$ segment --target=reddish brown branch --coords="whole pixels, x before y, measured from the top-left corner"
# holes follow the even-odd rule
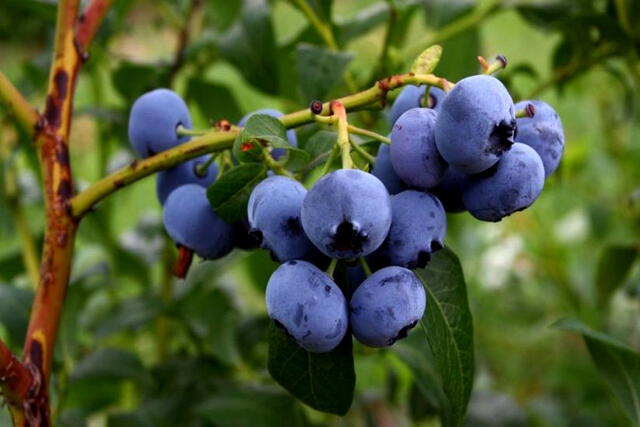
[[[82,52],[86,52],[103,19],[114,0],[92,0],[90,4],[85,9],[78,18],[76,33],[77,45]]]
[[[27,395],[32,382],[32,376],[30,372],[13,354],[4,342],[0,341],[0,384],[3,390],[5,399],[11,410],[15,422],[21,422],[22,416],[27,399]]]
[[[54,52],[43,119],[36,135],[36,145],[38,149],[44,182],[46,219],[45,239],[38,286],[32,308],[31,316],[24,347],[24,366],[31,372],[32,378],[27,395],[23,419],[13,423],[20,425],[49,426],[51,422],[48,388],[55,342],[69,279],[77,222],[70,216],[69,201],[74,193],[68,143],[72,117],[74,95],[78,73],[85,57],[84,53],[111,3],[111,0],[94,0],[88,7],[82,20],[78,22],[79,0],[60,0],[58,10]]]

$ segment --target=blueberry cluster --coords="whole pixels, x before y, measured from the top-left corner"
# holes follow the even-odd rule
[[[364,345],[383,348],[406,336],[424,314],[427,300],[422,282],[412,270],[425,267],[434,252],[443,248],[447,225],[446,212],[470,212],[475,218],[493,222],[531,205],[541,193],[545,180],[557,167],[565,145],[562,125],[555,111],[542,101],[524,101],[515,105],[505,87],[495,77],[480,75],[462,79],[447,92],[433,87],[407,86],[395,101],[390,113],[391,145],[381,144],[371,173],[358,169],[343,168],[324,174],[308,190],[292,176],[271,175],[254,186],[247,203],[246,220],[241,224],[230,225],[217,216],[207,200],[206,189],[217,178],[217,165],[205,157],[188,161],[158,174],[157,195],[164,207],[164,225],[170,237],[179,245],[208,260],[224,256],[239,242],[238,234],[249,235],[255,245],[270,251],[274,259],[281,263],[267,283],[266,304],[269,316],[302,347],[311,352],[328,352],[337,346],[349,332]],[[191,122],[186,105],[174,92],[159,88],[138,98],[131,111],[129,134],[133,147],[142,156],[149,156],[187,141]],[[338,286],[332,275],[339,260],[346,269],[348,285]],[[272,163],[285,155],[283,148],[271,150]],[[296,134],[290,130],[286,136],[292,146],[297,146]],[[283,115],[275,110],[260,110],[251,114]],[[251,115],[246,115],[239,123],[242,127]]]

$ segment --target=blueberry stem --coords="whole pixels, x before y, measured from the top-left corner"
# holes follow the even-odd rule
[[[326,271],[326,274],[332,278],[337,264],[338,259],[334,258],[332,258],[330,263]]]
[[[515,112],[515,117],[518,118],[533,118],[535,115],[535,108],[533,104],[529,103],[528,103],[525,107]]]
[[[204,162],[196,164],[195,168],[195,172],[198,177],[204,177],[207,175],[209,167],[210,167],[212,163],[213,163],[220,153],[214,153]]]
[[[483,74],[487,75],[491,75],[505,68],[506,68],[507,62],[506,58],[502,55],[497,55],[495,60],[493,63],[489,64],[484,57],[478,56],[477,58],[481,65],[483,69]]]
[[[294,175],[287,170],[271,156],[271,153],[267,147],[262,147],[263,160],[266,165],[270,169],[275,173],[279,175],[285,176],[290,178],[295,179]]]
[[[369,137],[373,139],[389,145],[391,144],[391,139],[375,132],[365,129],[354,126],[350,124],[348,126],[348,131],[351,133]]]
[[[182,125],[181,124],[176,127],[176,134],[179,136],[200,136],[204,135],[209,131],[194,130],[186,128]]]
[[[352,139],[349,139],[349,142],[353,149],[366,159],[371,165],[375,165],[376,159],[376,158],[362,148],[359,144],[355,143]]]
[[[341,150],[342,168],[345,169],[350,169],[354,167],[353,161],[350,154],[351,148],[346,110],[343,104],[338,101],[333,101],[331,104],[331,109],[337,117],[338,131],[337,143]]]
[[[358,260],[366,276],[368,277],[372,275],[372,272],[365,258],[363,257],[359,257]]]

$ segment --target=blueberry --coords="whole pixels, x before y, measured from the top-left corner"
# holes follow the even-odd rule
[[[425,106],[437,110],[440,108],[441,101],[446,93],[442,89],[435,87],[429,87],[429,99],[424,106],[422,100],[423,100],[425,93],[425,85],[418,86],[412,85],[406,85],[395,100],[391,108],[389,115],[389,122],[390,126],[393,126],[401,115],[408,110]]]
[[[167,198],[172,191],[178,187],[187,184],[197,184],[203,187],[207,188],[215,181],[218,171],[217,164],[211,163],[205,173],[201,176],[197,170],[198,166],[204,163],[209,159],[208,155],[186,161],[172,168],[162,171],[157,174],[156,183],[156,194],[161,204],[164,204]]]
[[[545,169],[545,176],[547,177],[555,171],[561,159],[564,148],[564,133],[561,121],[554,109],[545,102],[537,100],[530,101],[521,101],[515,105],[516,110],[524,109],[528,104],[533,104],[535,110],[535,114],[533,118],[526,117],[517,119],[517,124],[518,130],[517,137],[517,141],[528,145],[534,149],[541,158]]]
[[[141,95],[134,103],[130,111],[128,131],[129,139],[135,150],[141,157],[148,157],[171,148],[189,140],[187,136],[179,137],[176,132],[177,127],[181,125],[189,130],[193,127],[188,109],[184,101],[173,91],[166,89],[157,89]]]
[[[512,99],[503,84],[492,76],[479,75],[465,78],[458,82],[442,101],[435,127],[435,139],[439,152],[448,163],[465,173],[472,174],[482,172],[496,163],[504,152],[508,151],[512,144],[516,126],[515,111]]]
[[[225,222],[214,213],[207,199],[205,188],[195,184],[186,184],[176,189],[169,194],[164,206],[164,225],[168,234],[176,243],[192,250],[203,259],[214,259],[219,258],[229,253],[233,246],[233,226]]]
[[[487,221],[498,221],[514,212],[525,209],[535,201],[541,192],[544,184],[544,169],[542,161],[536,152],[530,147],[521,143],[515,143],[511,149],[503,155],[498,164],[486,172],[469,178],[467,185],[463,192],[464,205],[474,217]]]
[[[310,239],[323,253],[333,258],[354,258],[371,253],[381,245],[388,233],[391,222],[391,210],[389,194],[381,181],[371,174],[359,170],[349,169],[341,169],[326,175],[316,182],[304,199],[301,214],[303,229]]]
[[[303,348],[311,352],[321,353],[330,351],[340,343],[345,335],[348,325],[348,309],[346,300],[342,292],[329,276],[310,263],[300,260],[293,260],[280,265],[271,276],[268,282],[266,290],[266,305],[269,316],[291,336]]]
[[[246,115],[239,120],[238,126],[244,126],[250,117],[256,114],[261,114],[268,115],[272,117],[277,118],[283,116],[283,113],[277,110],[273,109],[260,109]],[[289,129],[286,134],[289,142],[292,146],[297,147],[297,137],[294,129]],[[271,154],[274,159],[278,160],[280,156],[285,155],[286,149],[279,148],[272,150]]]
[[[406,184],[402,181],[393,168],[390,157],[390,146],[386,144],[381,144],[378,151],[374,168],[371,173],[379,179],[385,186],[390,194],[395,194],[406,188]]]
[[[355,291],[350,302],[350,319],[353,335],[362,343],[371,347],[384,347],[389,346],[400,339],[406,337],[408,330],[414,327],[423,316],[426,304],[426,296],[422,283],[412,271],[401,267],[393,266],[379,270],[366,279]]]
[[[446,215],[443,207],[439,200],[431,194],[418,191],[406,190],[391,197],[392,217],[391,227],[388,235],[382,246],[370,256],[376,266],[386,265],[400,266],[412,269],[417,268],[423,268],[430,259],[432,253],[444,247],[444,239],[446,232]]]
[[[249,199],[247,212],[252,234],[258,236],[258,240],[263,248],[271,250],[274,258],[281,262],[296,259],[312,260],[319,256],[318,250],[311,242],[303,231],[300,221],[301,207],[307,191],[300,183],[290,178],[279,176],[272,176],[259,183],[253,190]]]
[[[462,197],[463,190],[468,179],[468,175],[463,173],[451,166],[449,166],[442,180],[437,186],[430,190],[440,201],[444,207],[445,211],[451,213],[457,213],[466,211]]]
[[[414,108],[403,113],[393,127],[391,134],[391,146],[390,150],[391,160],[394,169],[400,178],[409,185],[423,189],[431,188],[438,184],[445,175],[447,168],[447,164],[441,156],[436,147],[434,132],[437,114],[434,110],[426,108]]]

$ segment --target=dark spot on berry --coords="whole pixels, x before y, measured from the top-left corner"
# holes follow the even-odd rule
[[[515,119],[508,120],[503,120],[495,126],[489,138],[489,142],[487,150],[490,153],[499,156],[510,149],[514,142],[516,130],[516,123]]]
[[[294,319],[294,323],[299,327],[302,321],[304,314],[304,306],[301,304],[297,304],[296,314],[295,315]]]
[[[289,237],[293,237],[301,235],[303,231],[302,228],[299,217],[290,217],[283,221],[281,228],[285,236]]]
[[[306,335],[303,335],[302,339],[304,339],[311,335],[313,333],[309,330],[306,330],[308,331],[304,334]]]
[[[297,263],[297,261],[293,260],[292,261],[288,261],[287,264],[288,265],[296,265]]]
[[[344,221],[338,226],[334,235],[333,236],[333,241],[329,246],[329,248],[332,252],[337,251],[339,252],[344,251],[360,252],[364,244],[368,239],[368,235],[348,221]]]
[[[398,274],[390,276],[380,281],[380,286],[384,286],[388,284],[397,283],[399,283],[404,279],[405,275],[404,273],[398,273]]]
[[[255,244],[257,246],[263,245],[262,244],[263,240],[263,236],[262,232],[258,229],[256,228],[252,228],[248,233],[249,236]]]
[[[324,289],[327,296],[331,294],[331,286],[327,285],[325,285]]]
[[[392,345],[394,343],[399,340],[407,337],[408,331],[415,327],[416,326],[418,321],[417,320],[413,322],[412,322],[401,329],[395,337],[389,340],[388,345]]]

